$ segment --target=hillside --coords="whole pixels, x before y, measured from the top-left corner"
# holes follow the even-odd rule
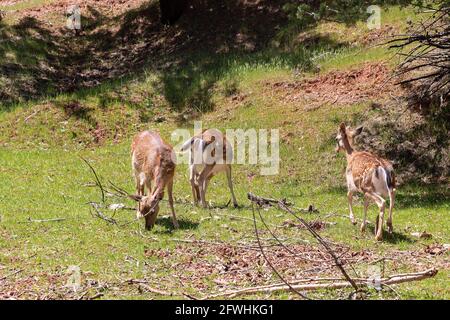
[[[67,6],[75,1],[57,0],[1,1],[0,7],[6,14],[0,23],[0,244],[0,298],[39,299],[201,298],[223,291],[280,282],[258,248],[253,222],[254,208],[247,199],[247,192],[278,199],[285,198],[299,208],[318,208],[299,212],[325,238],[329,240],[355,278],[370,276],[371,266],[382,267],[386,275],[421,271],[433,267],[439,270],[434,278],[369,292],[367,299],[448,299],[450,207],[448,183],[449,151],[446,117],[438,125],[414,110],[406,108],[406,89],[396,86],[391,72],[401,59],[382,42],[407,29],[407,22],[424,18],[411,7],[383,7],[381,29],[369,30],[363,21],[350,25],[326,21],[305,31],[292,28],[281,6],[286,1],[194,1],[175,26],[161,26],[157,1],[123,0],[80,1],[83,28],[79,34],[65,28]],[[133,201],[108,195],[101,211],[116,223],[111,223],[96,214],[89,202],[101,202],[101,193],[91,171],[82,158],[91,164],[105,185],[110,181],[130,192],[135,192],[130,163],[130,139],[141,130],[156,130],[170,143],[173,130],[183,128],[193,131],[195,121],[202,121],[203,128],[280,129],[280,173],[270,176],[259,175],[262,164],[233,165],[233,180],[240,208],[226,205],[230,198],[224,174],[213,178],[207,197],[212,208],[193,207],[187,164],[180,164],[176,171],[174,192],[180,229],[172,228],[168,205],[163,201],[155,229],[145,232],[142,221],[136,221]],[[375,204],[369,207],[369,227],[365,234],[349,222],[344,172],[346,156],[334,153],[336,134],[340,123],[365,127],[357,142],[358,149],[373,151],[392,160],[400,181],[394,215],[394,234],[386,234],[383,242],[374,241]],[[270,231],[258,220],[259,233],[269,259],[287,279],[341,276],[333,264],[321,261],[327,254],[293,217],[273,208],[261,211]],[[307,292],[309,297],[318,299],[347,298],[351,290]],[[75,292],[66,286],[72,266],[81,269],[81,289]],[[249,295],[254,298],[298,298],[290,291],[278,293]],[[356,218],[361,221],[363,199],[359,196],[354,202]],[[126,208],[111,210],[107,206],[116,204]],[[273,231],[287,249],[274,240]]]

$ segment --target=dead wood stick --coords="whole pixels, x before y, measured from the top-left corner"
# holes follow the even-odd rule
[[[26,123],[32,118],[37,115],[40,111],[41,110],[37,110],[35,111],[31,114],[27,116],[24,120],[25,124]]]
[[[27,220],[19,223],[37,223],[50,222],[54,222],[63,221],[67,219],[65,218],[61,218],[43,219],[31,219],[30,216]]]
[[[171,296],[178,295],[171,292],[166,291],[156,288],[150,286],[147,281],[143,280],[130,279],[125,281],[123,281],[129,284],[138,284],[140,288],[146,291],[154,293],[161,295],[167,296]]]
[[[94,168],[93,167],[85,158],[81,157],[82,160],[87,164],[94,175],[95,177],[97,186],[100,188],[102,197],[102,201],[104,204],[105,200],[105,192],[102,184]]]
[[[282,248],[283,248],[288,252],[293,255],[300,258],[305,261],[314,262],[319,263],[324,261],[321,261],[308,258],[303,257],[292,250],[285,245],[269,227],[263,217],[259,209],[257,210],[261,221],[265,227],[266,229],[271,235],[279,244]]]
[[[9,277],[13,276],[23,271],[25,269],[20,269],[18,270],[17,270],[1,278],[0,277],[0,281],[2,281],[8,278]]]
[[[301,292],[292,286],[290,284],[278,271],[273,265],[266,255],[264,250],[262,246],[257,227],[256,218],[254,208],[252,203],[253,218],[255,233],[256,237],[258,241],[258,245],[263,256],[265,260],[272,270],[285,284],[289,289],[291,291],[295,293],[301,297],[308,300],[309,298]]]
[[[232,290],[205,297],[202,299],[209,299],[221,297],[234,297],[238,295],[244,295],[258,293],[271,293],[291,290],[291,288],[285,285],[265,285],[267,286],[262,286],[246,288],[236,290]],[[389,286],[394,284],[398,284],[406,282],[418,281],[433,277],[437,274],[438,270],[433,268],[420,272],[407,274],[395,275],[385,278],[376,280],[380,286]],[[353,287],[349,282],[345,281],[339,282],[317,283],[309,284],[291,284],[291,287],[297,290],[308,291],[323,289],[340,289],[349,287]],[[358,285],[362,287],[366,287],[375,285],[375,279],[370,278],[366,279],[359,279],[355,280]],[[315,279],[315,281],[321,281],[321,279]],[[290,282],[294,283],[295,281]]]
[[[139,287],[145,290],[146,291],[157,294],[165,296],[172,296],[177,295],[171,292],[166,291],[155,288],[152,287],[146,284],[141,283],[140,282]]]
[[[99,298],[105,295],[103,294],[105,293],[98,293],[92,296],[88,297],[88,300],[94,300]]]
[[[91,213],[92,215],[97,217],[108,222],[109,223],[117,225],[117,221],[113,218],[107,216],[100,211],[98,207],[99,207],[99,204],[95,202],[89,202],[89,203],[94,210],[95,212],[95,214],[94,215],[91,210]]]
[[[340,260],[336,255],[332,249],[330,247],[327,242],[323,240],[321,236],[303,219],[299,217],[289,208],[284,204],[284,203],[280,202],[279,203],[280,208],[290,213],[305,226],[312,235],[317,239],[320,244],[322,244],[334,260],[336,265],[347,280],[352,286],[357,292],[359,289],[357,285],[353,280],[348,274],[342,264]]]
[[[357,285],[348,274],[339,259],[334,252],[330,247],[326,241],[303,219],[297,216],[288,206],[286,199],[281,200],[277,201],[273,199],[268,199],[261,197],[255,195],[251,193],[248,193],[248,198],[250,201],[255,202],[261,206],[260,203],[271,205],[277,203],[280,209],[289,213],[293,215],[316,239],[328,252],[334,260],[336,265],[347,280],[352,286],[357,292],[359,289]]]
[[[167,240],[175,242],[192,243],[196,243],[210,245],[223,245],[237,248],[259,250],[259,246],[251,245],[236,244],[220,242],[216,241],[196,240],[182,239],[169,239]],[[278,246],[276,245],[266,245],[268,246],[263,246],[268,248]]]
[[[160,289],[150,286],[146,280],[133,279],[129,279],[129,280],[122,281],[122,283],[134,284],[138,284],[140,288],[146,291],[157,294],[165,296],[184,296],[192,300],[198,300],[197,298],[187,293],[183,292],[181,293],[171,292]]]

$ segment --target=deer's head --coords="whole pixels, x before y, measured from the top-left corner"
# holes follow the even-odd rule
[[[356,129],[352,129],[351,127],[347,126],[343,123],[341,123],[339,127],[338,133],[335,138],[337,146],[336,147],[336,152],[340,152],[338,151],[343,150],[345,151],[348,148],[353,148],[353,144],[354,138],[362,132],[363,128],[362,126],[357,127]]]
[[[163,193],[156,193],[148,196],[134,195],[130,195],[130,198],[138,202],[138,208],[140,216],[145,218],[145,225],[148,230],[152,229],[155,223],[157,216],[159,212],[159,203],[163,197]]]

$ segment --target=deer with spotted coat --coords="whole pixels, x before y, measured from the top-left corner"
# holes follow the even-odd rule
[[[364,196],[364,215],[361,227],[361,232],[364,232],[366,227],[367,211],[370,200],[374,201],[379,208],[380,212],[377,218],[375,232],[377,241],[381,241],[383,237],[383,225],[386,202],[385,198],[389,198],[389,216],[387,220],[388,233],[393,233],[392,214],[395,196],[395,177],[392,164],[387,160],[368,152],[354,150],[353,145],[353,138],[361,133],[363,128],[359,127],[354,130],[341,123],[336,138],[337,146],[335,152],[344,151],[346,155],[347,165],[345,174],[346,176],[348,192],[347,194],[351,221],[356,225],[352,205],[353,194],[360,191]]]
[[[159,210],[159,202],[164,198],[164,190],[167,188],[169,203],[172,215],[172,221],[175,228],[179,227],[174,208],[173,201],[173,182],[176,165],[176,157],[172,147],[163,141],[158,133],[149,131],[145,131],[136,135],[133,140],[131,148],[132,164],[133,173],[135,178],[137,195],[128,195],[133,199],[138,202],[137,218],[145,217],[145,228],[150,230],[154,226]],[[145,194],[145,188],[147,188],[147,194]]]
[[[234,207],[239,207],[233,189],[231,170],[231,164],[233,157],[233,151],[231,145],[220,131],[216,129],[207,129],[200,134],[193,137],[185,142],[181,148],[181,152],[189,151],[189,165],[190,181],[195,205],[200,201],[203,207],[207,207],[205,196],[208,185],[212,177],[218,173],[225,172],[227,177],[228,186],[230,190]]]

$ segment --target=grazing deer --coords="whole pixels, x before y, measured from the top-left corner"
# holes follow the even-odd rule
[[[173,182],[176,164],[176,157],[171,146],[165,143],[157,133],[148,131],[144,131],[136,135],[132,143],[131,149],[133,173],[135,178],[137,195],[130,195],[130,197],[138,202],[137,218],[144,217],[146,229],[150,229],[154,226],[159,210],[159,203],[163,198],[165,189],[167,186],[169,204],[172,214],[172,220],[175,228],[179,227],[176,217],[173,202]],[[145,186],[148,190],[145,196]]]
[[[347,161],[346,176],[348,192],[347,194],[350,214],[350,218],[353,224],[356,224],[353,212],[352,203],[353,192],[360,192],[364,194],[364,217],[361,226],[361,232],[365,232],[368,203],[372,199],[380,209],[380,213],[377,218],[375,231],[377,240],[382,240],[383,224],[385,205],[386,202],[384,198],[389,197],[390,204],[389,209],[389,215],[387,223],[389,233],[393,233],[392,216],[392,212],[394,204],[395,192],[395,178],[392,164],[387,160],[379,157],[371,153],[362,151],[355,151],[353,148],[353,138],[362,132],[362,126],[354,130],[341,123],[336,138],[337,145],[336,152],[341,150],[345,151]]]
[[[205,196],[208,185],[213,176],[220,172],[225,172],[227,176],[228,186],[230,190],[234,207],[238,206],[233,189],[231,170],[231,164],[233,157],[233,151],[231,145],[218,129],[206,129],[201,134],[193,137],[183,144],[181,151],[185,151],[189,150],[190,154],[190,164],[189,168],[190,176],[190,181],[195,205],[200,201],[203,207],[207,207]]]

